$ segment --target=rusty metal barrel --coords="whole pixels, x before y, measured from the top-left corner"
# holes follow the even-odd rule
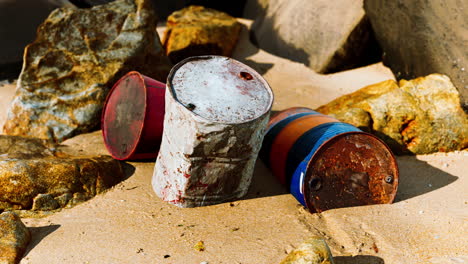
[[[108,96],[102,112],[101,125],[104,142],[111,155],[116,159],[121,160],[144,159],[156,158],[161,140],[163,129],[164,112],[165,104],[164,98],[166,85],[149,77],[143,75],[133,70],[125,75],[115,83]]]
[[[398,184],[398,169],[396,161],[390,149],[382,140],[351,125],[306,108],[290,108],[279,113],[270,120],[261,151],[261,158],[280,182],[288,186],[290,191],[301,204],[305,206],[312,212],[321,212],[329,209],[363,205],[392,203],[395,197]]]
[[[249,67],[233,59],[220,56],[200,56],[186,59],[174,66],[169,75],[167,83],[164,129],[160,151],[156,162],[152,182],[155,193],[165,201],[181,207],[192,207],[214,204],[242,197],[248,190],[252,177],[254,167],[266,128],[273,99],[272,91],[262,76]]]

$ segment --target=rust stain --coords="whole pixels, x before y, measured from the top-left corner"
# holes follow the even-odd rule
[[[323,145],[315,154],[310,161],[305,180],[305,198],[308,208],[313,212],[321,212],[329,209],[363,205],[391,203],[395,197],[398,184],[398,169],[396,161],[391,152],[385,144],[375,137],[366,133],[352,132],[335,137]],[[343,155],[344,150],[348,155]]]

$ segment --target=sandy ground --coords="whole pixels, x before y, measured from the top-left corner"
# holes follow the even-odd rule
[[[468,263],[467,195],[468,179],[468,151],[416,156],[397,157],[400,170],[400,185],[395,203],[390,205],[377,205],[330,210],[320,214],[310,214],[277,182],[261,161],[257,162],[252,185],[246,197],[237,201],[199,208],[183,209],[162,202],[151,189],[151,178],[155,161],[129,162],[126,167],[128,178],[107,192],[71,209],[65,209],[49,217],[24,219],[25,224],[31,229],[33,237],[22,263],[202,263],[278,263],[293,249],[309,236],[318,235],[325,237],[331,248],[337,264],[450,263]],[[257,69],[270,84],[275,94],[274,111],[293,106],[316,107],[329,101],[340,95],[351,92],[366,85],[392,78],[391,72],[380,64],[326,76],[317,74],[300,64],[276,57],[256,48],[249,43],[246,30],[244,31],[234,57]],[[89,154],[107,154],[99,131],[69,139],[65,144]],[[0,89],[0,125],[4,122],[9,103],[14,93],[14,85],[2,85]],[[198,241],[204,241],[205,251],[198,251],[193,248]]]

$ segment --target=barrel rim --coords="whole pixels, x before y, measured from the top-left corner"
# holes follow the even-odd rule
[[[264,79],[262,75],[255,70],[249,66],[239,61],[229,57],[216,55],[203,55],[201,56],[195,56],[189,57],[179,62],[171,69],[167,78],[166,87],[175,102],[181,106],[185,109],[191,112],[196,117],[201,119],[206,122],[219,124],[226,125],[231,125],[246,124],[253,123],[257,121],[270,113],[273,103],[274,99],[274,95],[272,90],[268,82]],[[223,58],[237,64],[241,64],[243,68],[244,67],[252,72],[261,82],[263,84],[269,95],[268,107],[259,115],[249,120],[240,121],[236,122],[223,122],[211,120],[200,115],[192,111],[179,101],[175,93],[172,83],[172,81],[178,69],[188,62],[198,60],[208,60],[213,58]]]
[[[130,71],[119,79],[113,86],[109,92],[106,98],[105,104],[104,104],[101,116],[101,130],[106,148],[114,159],[121,160],[125,160],[130,159],[136,154],[136,150],[141,140],[142,134],[145,127],[145,123],[144,120],[146,119],[148,107],[147,100],[147,86],[143,75],[137,71]],[[135,143],[132,148],[127,155],[122,155],[116,156],[120,153],[115,152],[107,141],[108,135],[108,131],[107,133],[106,126],[105,117],[109,101],[114,91],[118,88],[119,84],[127,78],[134,75],[135,75],[141,83],[143,88],[144,93],[144,99],[145,103],[144,105],[143,120],[140,124],[139,132],[138,133],[138,137],[133,140]]]
[[[306,172],[308,171],[311,165],[318,155],[332,141],[337,139],[337,138],[352,134],[363,134],[371,137],[375,139],[382,144],[382,145],[390,154],[392,165],[395,171],[394,184],[394,190],[392,194],[390,199],[387,204],[393,203],[397,193],[399,184],[399,169],[396,158],[390,148],[383,140],[376,136],[372,134],[362,131],[349,131],[351,132],[346,132],[335,136],[329,139],[322,144],[315,152],[311,157],[307,163]],[[305,203],[306,203],[306,207],[309,211],[313,213],[320,212],[310,201],[311,200],[306,189],[308,184],[303,184],[301,189]],[[303,179],[304,183],[309,175],[306,173]]]
[[[272,115],[269,120],[268,125],[268,131],[282,121],[289,117],[304,113],[312,113],[317,112],[315,113],[322,114],[310,108],[306,107],[291,107],[282,110]],[[281,115],[289,111],[294,111],[297,110],[299,111],[293,113],[293,114],[282,117]]]

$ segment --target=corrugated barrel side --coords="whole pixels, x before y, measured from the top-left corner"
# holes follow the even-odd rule
[[[183,207],[204,206],[242,197],[247,191],[251,181],[254,167],[266,128],[273,98],[270,88],[260,75],[250,68],[234,60],[219,56],[202,56],[189,58],[176,65],[170,73],[166,97],[166,112],[162,144],[155,167],[152,183],[156,194],[165,201]],[[229,99],[241,104],[257,104],[253,110],[245,111],[245,107],[230,104]],[[216,94],[208,94],[204,92],[204,85]],[[191,84],[178,90],[176,85]],[[192,93],[198,96],[187,96],[182,93]],[[191,77],[192,71],[201,71]],[[255,93],[260,93],[267,96],[259,96]],[[226,103],[218,106],[219,101]],[[225,98],[227,93],[232,98]],[[248,85],[255,85],[254,89]]]

